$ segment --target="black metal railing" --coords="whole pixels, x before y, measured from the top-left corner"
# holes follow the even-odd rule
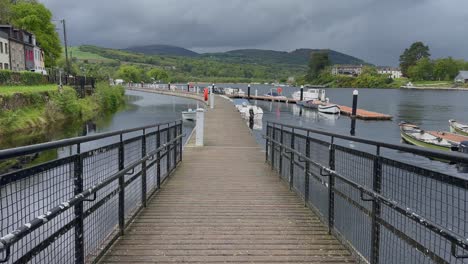
[[[0,176],[0,211],[1,215],[0,262],[13,263],[84,263],[97,262],[118,237],[123,235],[126,228],[142,208],[146,207],[147,200],[156,192],[182,159],[182,121],[174,122],[76,138],[0,151],[0,161],[40,152],[57,149],[59,153],[58,158],[42,164]]]
[[[351,249],[358,259],[370,263],[468,263],[468,180],[459,177],[430,170],[398,160],[397,155],[410,160],[412,155],[421,155],[432,158],[468,164],[468,155],[441,151],[432,151],[405,145],[396,145],[316,130],[268,122],[266,130],[266,159],[295,192],[304,199],[304,203],[321,217],[322,221],[328,226],[330,232]]]

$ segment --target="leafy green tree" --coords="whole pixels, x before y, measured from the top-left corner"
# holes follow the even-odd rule
[[[426,81],[433,80],[434,72],[434,63],[428,58],[421,58],[416,64],[416,65],[410,67],[408,71],[408,76],[414,81]]]
[[[328,53],[324,52],[316,52],[318,53],[313,53],[310,59],[309,64],[309,69],[306,78],[306,80],[311,81],[315,80],[319,75],[321,71],[331,64]]]
[[[52,22],[52,13],[42,4],[35,1],[30,1],[22,0],[24,1],[19,1],[15,4],[11,6],[11,23],[17,27],[28,31],[34,33],[39,44],[44,51],[45,57],[45,63],[46,67],[52,67],[56,65],[57,60],[61,57],[62,49],[59,36],[55,30],[55,26]]]
[[[403,75],[408,76],[409,71],[408,71],[410,67],[416,65],[416,63],[420,60],[424,58],[428,58],[431,56],[429,52],[429,47],[425,45],[421,42],[416,42],[412,44],[410,48],[406,49],[405,49],[404,53],[400,56],[400,67],[402,71]]]
[[[122,65],[117,72],[117,76],[127,82],[138,82],[142,81],[143,77],[143,71],[139,68],[135,66],[131,65]]]
[[[155,81],[169,82],[169,77],[168,73],[164,70],[157,68],[152,68],[151,70],[147,72],[147,75],[148,79]]]
[[[453,59],[454,58],[448,57],[450,58],[444,58],[435,60],[434,65],[433,76],[434,74],[434,79],[441,81],[442,80],[449,81],[454,79],[462,67],[462,64],[461,64]]]
[[[8,24],[10,20],[11,12],[11,0],[0,0],[0,24]]]

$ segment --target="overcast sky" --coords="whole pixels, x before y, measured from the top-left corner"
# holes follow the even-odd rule
[[[299,48],[329,48],[361,58],[371,63],[382,65],[398,65],[399,54],[414,41],[422,41],[430,46],[433,57],[452,56],[458,58],[468,59],[468,0],[124,0],[82,0],[78,1],[50,0],[40,0],[52,11],[56,19],[66,19],[69,42],[73,45],[90,44],[115,48],[123,48],[136,45],[157,44],[169,44],[184,47],[200,52],[222,51],[245,48],[257,48],[289,51]]]

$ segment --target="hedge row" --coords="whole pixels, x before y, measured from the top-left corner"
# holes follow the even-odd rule
[[[36,85],[47,84],[48,80],[47,76],[42,75],[42,74],[24,71],[22,72],[15,72],[7,70],[0,70],[0,85]]]

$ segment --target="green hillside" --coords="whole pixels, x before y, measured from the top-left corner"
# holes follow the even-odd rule
[[[368,64],[362,60],[349,55],[332,50],[308,49],[300,49],[290,52],[268,50],[248,49],[243,50],[236,50],[220,53],[207,53],[200,56],[235,63],[239,63],[272,64],[279,64],[302,65],[307,65],[312,53],[319,52],[328,52],[332,64]]]
[[[144,46],[136,46],[124,49],[126,51],[141,53],[149,55],[157,55],[178,56],[183,56],[194,57],[199,55],[199,54],[190,50],[183,48],[175,46],[167,45],[148,45]]]
[[[212,53],[193,56],[154,55],[114,49],[86,45],[71,48],[73,61],[79,64],[77,69],[85,68],[88,75],[95,71],[107,76],[113,76],[121,64],[133,64],[145,70],[157,67],[167,71],[172,81],[184,81],[243,82],[269,82],[280,81],[284,82],[290,77],[300,78],[305,75],[308,68],[309,54],[323,50],[298,50],[291,52],[284,52],[265,50],[238,50],[221,53]],[[336,51],[327,50],[333,63],[354,64],[364,64],[364,61]]]

